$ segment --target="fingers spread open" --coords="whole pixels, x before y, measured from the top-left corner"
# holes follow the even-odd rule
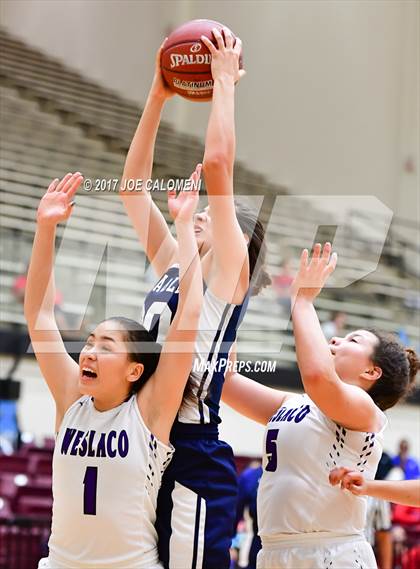
[[[73,177],[71,181],[64,191],[70,199],[74,196],[83,180],[83,175],[80,173],[76,173]]]
[[[51,192],[55,191],[56,188],[58,184],[59,180],[58,178],[55,178],[50,184],[48,188],[47,193],[51,193]]]
[[[207,38],[206,36],[202,35],[201,38],[201,40],[206,46],[209,50],[212,55],[216,54],[217,52],[217,50],[212,41]]]
[[[326,263],[327,264],[329,260],[331,252],[331,243],[327,242],[324,246],[322,252],[322,261]]]
[[[328,275],[329,274],[331,274],[335,269],[337,264],[338,256],[336,252],[334,252],[331,256],[331,257],[327,266]]]
[[[231,32],[228,28],[224,27],[223,28],[223,32],[225,40],[226,48],[231,49],[233,48],[233,37]]]
[[[225,47],[223,37],[217,28],[213,28],[212,31],[217,43],[218,47],[219,50],[223,50]]]
[[[236,37],[236,39],[234,47],[234,52],[238,54],[238,55],[241,53],[242,49],[242,42],[240,38],[238,37]]]
[[[61,189],[64,193],[67,193],[74,184],[76,179],[78,178],[82,175],[81,174],[80,172],[77,172],[73,174],[72,175],[63,186]]]
[[[320,243],[316,243],[314,246],[313,250],[312,261],[318,261],[320,257],[321,251],[322,248]]]
[[[307,267],[309,254],[307,249],[304,249],[302,252],[300,262],[300,267],[301,269],[305,269]]]
[[[63,177],[56,187],[56,191],[62,191],[63,188],[70,178],[72,177],[72,173],[68,173]]]

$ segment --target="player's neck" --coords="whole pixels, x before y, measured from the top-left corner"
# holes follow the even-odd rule
[[[113,394],[113,396],[108,396],[101,397],[92,396],[94,406],[97,411],[102,412],[108,411],[121,405],[127,398],[127,394]]]

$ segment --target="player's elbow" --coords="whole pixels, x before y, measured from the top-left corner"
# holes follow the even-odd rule
[[[301,370],[301,374],[302,380],[306,388],[311,387],[315,389],[321,386],[325,386],[326,383],[333,380],[332,374],[328,368],[318,367],[314,367],[306,370]]]
[[[197,328],[200,318],[202,306],[202,302],[197,302],[192,306],[188,308],[187,314],[186,316],[193,329]]]
[[[216,151],[206,152],[204,157],[203,164],[203,169],[204,175],[212,175],[214,172],[218,172],[222,170],[228,170],[233,163],[233,152],[230,152],[227,147],[224,151],[218,150]]]
[[[187,303],[183,305],[181,304],[177,312],[177,317],[179,315],[179,320],[181,324],[185,322],[184,328],[193,329],[197,328],[201,313],[202,309],[202,300],[191,300]]]

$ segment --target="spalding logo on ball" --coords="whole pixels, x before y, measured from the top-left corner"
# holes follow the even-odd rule
[[[161,59],[162,74],[170,89],[186,99],[197,101],[211,101],[213,90],[213,79],[211,73],[211,55],[208,49],[200,39],[203,34],[217,47],[217,43],[211,30],[216,27],[222,34],[223,25],[216,21],[200,19],[185,23],[170,34],[165,44]],[[242,53],[239,62],[240,69],[242,67]],[[235,44],[236,38],[231,31]]]

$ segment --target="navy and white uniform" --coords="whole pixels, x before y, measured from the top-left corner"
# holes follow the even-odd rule
[[[262,542],[262,550],[258,556],[257,565],[258,569],[323,569],[327,567],[338,569],[370,569],[377,568],[373,552],[363,533],[366,521],[367,497],[363,496],[358,497],[329,484],[329,473],[335,466],[344,466],[363,473],[367,480],[373,480],[382,452],[383,431],[386,425],[385,415],[383,429],[378,434],[353,431],[337,425],[322,413],[307,395],[290,396],[270,420],[266,428],[263,472],[258,491],[258,510],[259,532]]]
[[[159,441],[148,430],[141,416],[136,397],[134,394],[129,400],[114,408],[103,412],[96,410],[91,397],[83,396],[67,410],[57,435],[53,459],[53,515],[48,558],[41,560],[38,567],[55,569],[124,568],[132,567],[150,569],[156,569],[162,565],[158,562],[157,537],[155,526],[157,496],[163,472],[173,456],[173,449]]]
[[[171,569],[224,569],[229,567],[230,561],[229,549],[234,532],[237,495],[237,477],[231,447],[218,439],[219,407],[229,351],[236,338],[237,330],[243,318],[248,302],[248,295],[241,305],[230,304],[217,297],[206,287],[197,334],[193,366],[189,380],[189,391],[181,406],[171,434],[171,441],[176,450],[173,461],[165,473],[158,499],[157,520],[160,560]],[[179,292],[179,265],[170,267],[146,297],[143,314],[143,325],[161,342],[177,309]]]

